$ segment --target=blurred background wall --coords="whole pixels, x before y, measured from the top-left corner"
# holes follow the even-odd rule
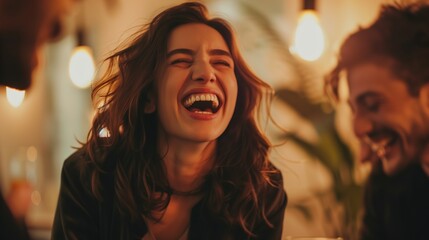
[[[323,76],[334,66],[337,49],[345,37],[360,26],[368,25],[376,17],[381,4],[394,2],[390,0],[315,0],[316,11],[325,41],[324,50],[318,58],[308,61],[297,55],[294,45],[294,36],[303,8],[303,0],[206,0],[213,15],[229,19],[237,33],[241,50],[248,63],[259,76],[273,86],[277,93],[272,109],[275,120],[289,131],[285,136],[268,125],[265,129],[275,144],[284,143],[272,151],[272,161],[282,172],[290,201],[286,213],[283,236],[324,236],[352,238],[359,213],[361,190],[368,169],[356,163],[355,140],[350,131],[350,114],[346,105],[331,106],[323,93]],[[23,179],[30,181],[34,188],[28,220],[33,236],[37,239],[48,239],[59,188],[60,171],[63,162],[79,145],[78,140],[85,141],[90,124],[93,108],[90,97],[90,87],[78,87],[72,83],[69,74],[69,62],[73,51],[78,44],[86,44],[92,50],[97,77],[100,73],[99,63],[128,36],[162,9],[185,1],[173,0],[79,0],[68,22],[68,32],[61,40],[47,45],[41,56],[42,63],[37,70],[33,87],[25,93],[23,103],[13,107],[7,98],[6,89],[0,88],[0,171],[2,188],[5,195],[14,182]],[[314,37],[311,44],[316,45]]]

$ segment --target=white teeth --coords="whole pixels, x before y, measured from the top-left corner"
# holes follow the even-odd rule
[[[195,113],[204,114],[208,115],[209,114],[214,114],[212,112],[200,111],[195,111]]]
[[[216,95],[214,94],[193,94],[189,96],[188,97],[184,102],[186,108],[187,107],[191,106],[194,102],[199,101],[212,101],[212,105],[215,109],[216,108],[219,106],[219,101]]]
[[[372,151],[377,152],[379,149],[384,148],[387,146],[390,140],[391,139],[384,139],[380,141],[376,142],[375,142],[368,137],[365,137],[364,140],[370,147]]]
[[[385,159],[386,150],[386,146],[387,146],[390,140],[391,139],[384,139],[378,142],[375,142],[371,140],[368,136],[365,136],[364,139],[363,139],[366,144],[368,144],[371,149],[379,158],[384,159]]]

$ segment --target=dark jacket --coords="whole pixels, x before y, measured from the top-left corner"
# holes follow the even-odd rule
[[[402,240],[406,239],[415,240],[429,240],[429,178],[423,171],[419,165],[413,165],[395,176],[391,177],[385,175],[380,167],[375,168],[367,183],[364,198],[364,211],[363,224],[360,236],[360,240]]]
[[[24,220],[19,221],[15,219],[7,205],[5,200],[2,195],[0,190],[0,239],[5,239],[22,240],[26,240],[30,239],[30,237],[25,224]]]
[[[85,161],[78,151],[64,162],[62,172],[60,193],[52,232],[52,239],[116,239],[141,239],[148,231],[144,221],[131,222],[130,219],[126,219],[120,214],[115,201],[113,190],[114,180],[113,175],[109,174],[104,175],[102,179],[103,193],[102,191],[103,201],[97,201],[91,192],[89,171],[88,167],[82,167]],[[237,226],[229,226],[217,220],[210,218],[202,200],[193,207],[191,214],[191,220],[189,232],[189,239],[246,239],[243,231]],[[275,239],[281,239],[284,213],[287,202],[286,194],[282,185],[280,189],[272,187],[265,197],[271,199],[270,206],[276,206],[275,210],[272,215],[268,217],[274,228],[271,228],[263,222],[257,223],[254,232],[260,237],[255,239],[262,239],[266,240]],[[281,174],[277,174],[279,178],[281,183]]]

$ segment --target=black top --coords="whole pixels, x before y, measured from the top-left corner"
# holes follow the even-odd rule
[[[81,167],[85,160],[78,151],[67,159],[64,163],[62,171],[61,181],[61,185],[52,233],[52,239],[137,239],[141,239],[148,231],[144,221],[132,222],[128,219],[125,219],[119,212],[113,193],[114,177],[107,174],[101,179],[101,183],[104,188],[102,193],[103,201],[97,201],[91,191],[91,183],[89,167]],[[189,239],[196,239],[200,240],[207,239],[246,239],[247,237],[239,226],[230,226],[218,220],[209,217],[208,211],[204,205],[203,199],[193,207],[191,214],[190,227],[188,234]],[[253,239],[261,239],[268,240],[281,239],[283,223],[284,213],[287,202],[287,197],[282,184],[280,173],[275,176],[280,179],[281,187],[277,188],[271,187],[265,196],[269,201],[270,206],[276,206],[275,211],[267,219],[275,226],[271,229],[264,221],[258,222],[252,232],[256,233],[258,237]]]
[[[0,191],[0,239],[5,239],[22,240],[26,240],[30,239],[29,232],[28,234],[27,228],[23,219],[19,221],[15,219],[7,205]]]
[[[367,183],[364,198],[364,204],[365,210],[362,229],[360,235],[360,240],[378,240],[382,239],[393,240],[402,240],[406,239],[415,240],[429,240],[429,178],[423,171],[419,165],[413,165],[394,177],[386,176],[382,171],[381,166],[374,169]]]

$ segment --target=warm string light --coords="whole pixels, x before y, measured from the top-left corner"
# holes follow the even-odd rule
[[[87,46],[80,45],[73,50],[69,65],[69,75],[71,80],[74,85],[80,88],[86,88],[90,86],[94,78],[95,74],[95,66],[91,49]]]
[[[25,97],[25,90],[19,90],[12,88],[6,87],[6,96],[8,101],[10,105],[16,108],[20,106],[22,103]]]
[[[73,84],[79,88],[86,88],[90,86],[94,80],[96,69],[92,50],[88,45],[88,44],[84,20],[85,18],[83,15],[85,9],[81,9],[81,15],[78,20],[76,34],[77,45],[72,52],[71,57],[69,63],[69,75],[71,80]]]
[[[314,61],[320,58],[324,51],[325,45],[325,39],[322,28],[321,29],[319,18],[315,9],[315,5],[314,1],[304,1],[304,10],[300,14],[294,38],[293,45],[291,48],[291,51],[296,54],[303,59],[307,61]]]

